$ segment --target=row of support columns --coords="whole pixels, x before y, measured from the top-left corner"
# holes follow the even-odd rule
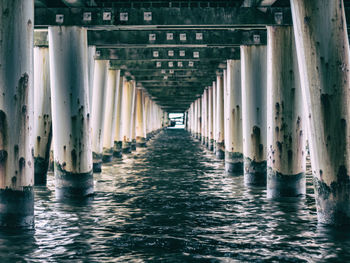
[[[103,161],[110,161],[113,157],[121,157],[122,146],[134,142],[141,147],[145,146],[147,137],[151,137],[159,130],[168,125],[168,115],[141,89],[136,89],[136,83],[122,76],[120,70],[110,69],[108,61],[93,60],[95,47],[87,47],[87,30],[81,27],[71,26],[54,26],[48,28],[49,47],[33,47],[34,23],[34,0],[0,0],[0,159],[0,227],[23,227],[32,228],[34,224],[34,184],[45,185],[50,156],[51,142],[52,142],[56,195],[57,199],[86,197],[93,194],[93,171],[99,171]]]
[[[349,47],[343,1],[303,1],[291,0],[294,28],[290,26],[267,26],[268,45],[241,46],[241,60],[227,60],[227,67],[211,86],[206,88],[202,96],[192,103],[187,113],[188,119],[186,126],[195,138],[208,137],[206,145],[220,159],[225,158],[225,168],[228,173],[237,175],[244,174],[245,186],[260,186],[267,187],[267,198],[278,198],[303,197],[306,191],[305,166],[307,139],[309,144],[316,201],[319,222],[334,225],[350,224],[350,182],[349,173],[350,157],[349,136],[350,132],[349,91],[349,66],[350,62]]]

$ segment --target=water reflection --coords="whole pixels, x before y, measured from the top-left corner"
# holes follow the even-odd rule
[[[229,176],[224,171],[224,164],[182,130],[168,130],[152,140],[148,147],[105,166],[102,174],[95,174],[95,196],[87,202],[57,202],[55,198],[53,175],[49,176],[48,187],[36,187],[35,205],[36,225],[35,231],[23,232],[0,232],[0,254],[1,262],[23,261],[36,262],[281,262],[350,262],[350,231],[335,229],[317,225],[316,212],[311,181],[308,176],[307,194],[305,199],[274,201],[266,199],[266,190],[262,188],[244,188],[243,176]]]

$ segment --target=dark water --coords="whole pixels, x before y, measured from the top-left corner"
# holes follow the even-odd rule
[[[312,186],[309,178],[306,199],[289,202],[267,201],[265,189],[248,189],[244,187],[242,176],[229,176],[224,173],[223,161],[218,161],[196,141],[183,130],[168,130],[156,136],[149,144],[148,148],[140,150],[104,168],[102,174],[95,176],[95,186],[96,196],[88,203],[60,203],[55,200],[53,177],[49,176],[48,188],[36,188],[35,208],[36,222],[35,230],[26,232],[0,232],[0,262],[248,262],[350,262],[350,230],[335,230],[317,225]]]

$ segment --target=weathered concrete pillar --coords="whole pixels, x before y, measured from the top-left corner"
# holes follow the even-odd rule
[[[145,98],[144,91],[143,93],[142,89],[137,89],[136,100],[136,146],[139,147],[146,147],[146,136],[145,117],[145,113],[144,109],[145,103],[144,105]]]
[[[136,90],[136,85],[135,81],[132,81],[133,89],[133,99],[132,112],[131,129],[131,150],[134,151],[136,150],[136,94],[137,88]]]
[[[202,118],[201,117],[202,122],[201,125],[201,129],[202,133],[201,140],[202,145],[205,145],[206,137],[206,96],[205,89],[204,91],[201,98],[202,108],[201,114]]]
[[[208,90],[208,149],[211,151],[213,151],[214,138],[213,131],[213,87],[209,87]]]
[[[198,120],[197,122],[198,116],[198,112],[197,110],[198,106],[197,108],[198,104],[198,100],[195,100],[194,103],[194,132],[193,137],[196,138],[197,138],[197,134],[198,130],[197,131]]]
[[[93,94],[94,74],[95,64],[95,59],[94,59],[96,51],[96,47],[94,46],[88,46],[88,70],[89,88],[89,112],[91,112],[92,108],[93,98],[92,100]]]
[[[213,152],[216,153],[216,143],[217,125],[217,105],[216,107],[217,101],[217,85],[215,81],[214,80],[212,88],[213,92],[212,93],[213,95],[212,99],[213,101],[212,105],[213,109]]]
[[[109,69],[107,75],[107,89],[105,109],[104,122],[104,127],[103,150],[103,156],[102,158],[103,162],[108,162],[112,161],[114,152],[114,139],[116,128],[117,111],[118,105],[117,106],[118,99],[120,75],[120,70]]]
[[[324,0],[318,0],[298,1],[292,0],[291,4],[297,52],[303,95],[306,99],[306,106],[309,112],[307,123],[310,132],[309,140],[312,168],[313,172],[317,212],[319,222],[334,225],[350,224],[350,181],[349,177],[350,155],[349,149],[350,123],[350,98],[349,90],[350,82],[349,67],[350,61],[348,35],[343,0],[330,1]]]
[[[242,103],[243,143],[244,165],[244,180],[246,185],[259,186],[266,186],[266,145],[267,141],[266,114],[266,82],[267,74],[266,69],[267,67],[266,46],[241,46],[241,67],[242,89]]]
[[[197,101],[198,101],[197,108],[198,119],[197,120],[198,124],[197,126],[198,130],[197,135],[198,133],[197,138],[200,142],[201,141],[202,133],[202,101],[200,97]]]
[[[114,147],[113,156],[117,158],[121,158],[122,156],[122,142],[123,140],[121,123],[122,105],[123,91],[123,87],[124,77],[120,75],[119,80],[117,83],[117,94],[116,107],[117,105],[116,112],[116,123],[114,141]]]
[[[93,105],[91,113],[92,115],[92,141],[93,163],[93,172],[98,173],[102,171],[103,144],[104,128],[104,119],[106,106],[107,90],[107,74],[108,70],[109,62],[108,60],[95,60],[94,78],[93,91]]]
[[[122,125],[122,135],[123,139],[122,148],[123,153],[131,153],[131,131],[133,108],[132,110],[133,104],[133,93],[134,87],[131,82],[132,81],[125,81],[123,87],[122,111],[122,117],[121,121]]]
[[[34,104],[33,95],[33,51],[34,1],[26,0],[0,0],[0,97],[0,227],[26,227],[30,228],[34,226],[34,197],[33,186],[34,182],[33,135]]]
[[[301,93],[300,81],[295,46],[293,28],[290,26],[267,26],[268,36],[267,69],[268,67],[267,88],[267,198],[294,197],[305,195],[306,190],[305,169],[304,142],[303,115],[303,101]]]
[[[205,109],[206,107],[205,116],[205,124],[206,122],[205,129],[205,134],[206,138],[205,139],[205,145],[208,149],[209,145],[209,140],[210,134],[209,136],[210,131],[209,126],[209,89],[208,86],[205,90],[205,97],[206,95],[205,104]]]
[[[217,75],[217,79],[216,84],[217,84],[216,97],[216,137],[215,135],[216,141],[216,157],[219,159],[224,159],[225,157],[225,153],[224,132],[224,90],[223,75],[221,74],[222,75]]]
[[[243,172],[243,145],[242,122],[242,107],[241,84],[241,60],[227,60],[227,85],[226,102],[225,106],[226,110],[225,115],[225,128],[226,126],[225,135],[225,169],[227,173],[242,174]]]
[[[56,186],[56,198],[71,198],[87,196],[93,193],[92,153],[91,150],[91,134],[89,108],[88,74],[87,63],[87,30],[83,28],[72,26],[68,27],[62,26],[53,26],[49,28],[51,94],[52,112],[53,140]]]
[[[35,185],[46,185],[50,156],[50,152],[52,137],[52,128],[51,105],[50,77],[49,51],[48,47],[34,47],[34,63],[35,67],[34,72],[34,134],[35,141],[34,148],[34,179]]]

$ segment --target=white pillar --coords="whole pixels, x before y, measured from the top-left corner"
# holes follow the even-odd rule
[[[94,59],[96,51],[96,47],[94,46],[88,46],[88,70],[89,88],[89,111],[91,114],[93,99],[92,100],[93,95],[93,91],[94,77],[95,59]]]
[[[35,185],[46,185],[50,156],[50,152],[52,137],[52,128],[51,105],[50,78],[49,51],[48,47],[34,47],[34,63],[35,67],[34,72],[34,145],[34,179]]]
[[[113,157],[114,149],[114,138],[116,130],[117,112],[118,106],[117,101],[118,103],[118,99],[120,76],[120,70],[109,69],[107,75],[107,91],[105,108],[104,123],[104,127],[103,150],[103,162],[108,162],[112,161]]]
[[[216,153],[216,143],[217,125],[217,113],[216,115],[217,109],[217,85],[215,81],[213,82],[212,91],[212,98],[213,104],[212,102],[213,112],[213,147],[213,152]]]
[[[122,132],[123,142],[122,147],[123,153],[131,153],[131,128],[132,122],[131,124],[133,109],[132,111],[133,103],[133,91],[134,87],[130,81],[125,80],[124,82],[123,89],[122,110],[122,120],[121,118]]]
[[[63,198],[80,197],[89,195],[93,193],[92,156],[91,147],[91,130],[90,125],[89,100],[87,58],[87,30],[83,28],[74,26],[54,26],[49,27],[50,75],[51,83],[53,140],[56,186],[56,194],[57,198]]]
[[[136,90],[137,92],[136,86],[136,82],[134,81],[132,81],[133,89],[133,99],[132,112],[131,129],[131,150],[134,151],[136,150]]]
[[[33,136],[34,103],[33,98],[33,38],[34,16],[34,0],[21,0],[0,0],[0,121],[0,227],[28,227],[30,228],[34,226],[34,194],[33,189],[34,179]]]
[[[136,146],[139,147],[146,147],[146,136],[145,117],[145,113],[144,109],[145,103],[145,97],[144,93],[142,89],[137,89],[136,100]]]
[[[303,114],[303,101],[301,91],[299,74],[295,46],[293,28],[290,26],[267,26],[268,42],[267,65],[268,69],[267,110],[267,198],[293,197],[304,196],[306,192],[305,165],[304,144],[305,138]]]
[[[122,156],[122,144],[123,138],[122,133],[121,118],[122,112],[122,108],[123,88],[124,78],[120,73],[120,77],[118,82],[117,83],[117,97],[116,106],[117,104],[116,113],[116,123],[114,141],[114,149],[113,156],[117,158],[121,158]]]
[[[219,159],[223,159],[225,158],[225,154],[224,133],[224,87],[223,74],[219,75],[217,75],[217,79],[216,84],[217,84],[216,89],[216,132],[215,138],[216,142],[216,157]]]
[[[211,85],[208,89],[208,149],[211,151],[213,151],[214,138],[213,131],[213,120],[214,122],[213,113],[213,88]]]
[[[241,59],[242,95],[243,139],[244,169],[244,179],[246,185],[262,186],[266,186],[266,145],[267,141],[266,112],[266,81],[267,76],[266,69],[267,67],[266,46],[241,46]]]
[[[322,223],[337,225],[350,224],[350,180],[349,176],[350,164],[350,149],[349,145],[350,127],[349,89],[350,83],[349,67],[350,61],[347,27],[343,0],[318,0],[298,1],[292,0],[291,5],[297,54],[303,95],[306,102],[306,108],[309,114],[307,120],[311,160],[314,182],[318,221]]]
[[[107,90],[107,74],[108,70],[109,62],[108,60],[95,60],[94,78],[93,91],[93,105],[91,113],[92,115],[92,141],[93,163],[93,172],[97,173],[101,172],[102,168],[103,145],[104,127],[104,118],[106,106]]]
[[[243,172],[243,145],[242,122],[242,107],[241,84],[241,60],[227,60],[227,80],[226,99],[225,110],[226,108],[225,117],[225,169],[227,173],[242,174]]]

